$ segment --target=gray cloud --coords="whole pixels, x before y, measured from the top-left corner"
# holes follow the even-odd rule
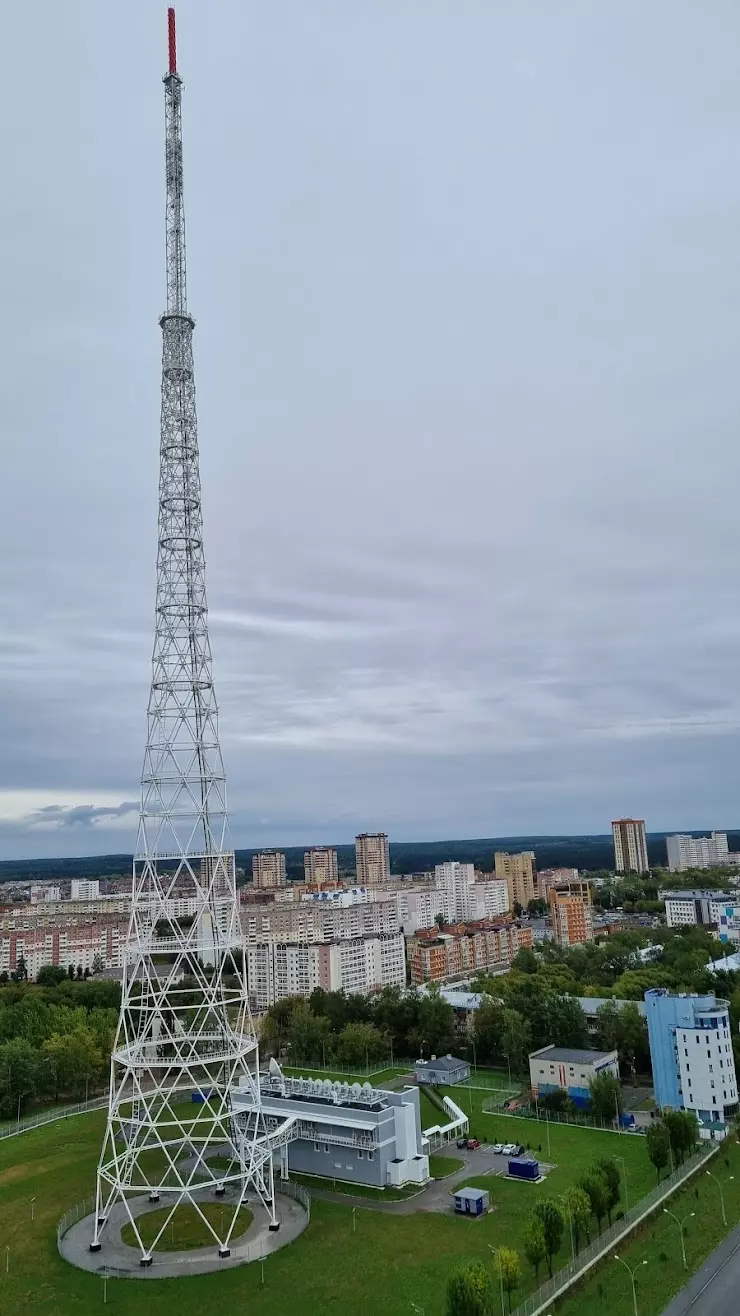
[[[397,837],[603,830],[618,812],[638,812],[656,829],[734,823],[740,626],[736,348],[740,330],[740,182],[734,165],[740,13],[723,0],[708,15],[687,0],[663,7],[526,0],[512,7],[413,0],[402,6],[289,1],[276,9],[183,0],[177,8],[185,86],[185,162],[212,640],[235,842],[348,839],[357,828],[385,826]],[[91,0],[68,6],[27,10],[19,5],[0,59],[5,194],[0,338],[3,476],[0,485],[0,854],[9,855],[130,849],[144,737],[154,595],[162,246],[162,16],[134,0],[123,23]],[[238,77],[223,78],[223,32],[240,55]],[[27,49],[37,65],[32,106],[26,88]]]

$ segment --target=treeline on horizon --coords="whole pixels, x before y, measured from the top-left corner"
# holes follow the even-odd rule
[[[471,862],[482,871],[491,872],[495,850],[534,850],[538,868],[571,867],[592,871],[613,870],[613,850],[611,834],[586,836],[512,836],[496,838],[458,839],[430,842],[390,842],[391,869],[394,874],[429,871],[438,863],[446,861]],[[131,870],[132,854],[118,854],[86,857],[0,861],[0,883],[18,881],[128,876]],[[306,846],[279,847],[286,854],[286,874],[292,880],[303,878],[303,857]],[[649,862],[657,869],[666,865],[665,832],[647,834]],[[353,873],[355,865],[354,843],[336,845],[339,871],[343,873]],[[236,849],[236,865],[250,875],[252,857],[260,848]],[[740,850],[740,832],[727,832],[730,851]],[[693,836],[706,835],[706,831],[696,830],[686,833]]]

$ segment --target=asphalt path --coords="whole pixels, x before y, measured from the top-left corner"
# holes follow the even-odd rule
[[[740,1311],[740,1225],[722,1243],[663,1312],[662,1316],[696,1316],[737,1316]]]

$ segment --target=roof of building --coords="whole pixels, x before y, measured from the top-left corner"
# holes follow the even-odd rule
[[[712,972],[723,971],[735,971],[740,970],[740,952],[736,952],[714,961],[707,965],[708,970]]]
[[[418,1060],[414,1063],[416,1068],[423,1066],[439,1071],[450,1071],[455,1070],[466,1065],[466,1061],[452,1056],[448,1055],[437,1057],[428,1061],[422,1060]]]
[[[489,1195],[487,1190],[467,1186],[458,1190],[454,1190],[454,1196],[456,1198],[474,1201],[478,1201],[483,1197]]]
[[[480,993],[468,992],[459,988],[448,988],[440,985],[439,992],[440,996],[454,1009],[475,1010],[479,1008],[483,998]],[[426,984],[421,984],[417,990],[422,994],[428,994]]]
[[[600,1007],[608,1003],[612,1003],[620,1010],[627,1004],[636,1005],[639,1013],[644,1016],[646,1012],[645,1004],[643,1000],[631,1001],[621,998],[609,998],[576,997],[570,999],[575,999],[580,1005],[586,1015],[591,1016],[595,1015]]]
[[[613,1056],[614,1052],[608,1052],[586,1049],[559,1047],[551,1045],[530,1054],[530,1060],[536,1057],[556,1062],[569,1064],[580,1063],[595,1063]]]
[[[708,899],[719,902],[736,903],[737,896],[725,892],[709,889],[699,889],[679,890],[661,889],[658,894],[662,900],[681,900]]]

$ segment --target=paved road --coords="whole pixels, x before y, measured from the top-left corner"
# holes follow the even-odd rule
[[[447,1213],[452,1210],[451,1190],[457,1185],[465,1182],[472,1176],[490,1175],[494,1176],[507,1174],[509,1157],[500,1155],[496,1156],[486,1147],[471,1151],[457,1149],[453,1144],[436,1154],[446,1154],[465,1161],[464,1167],[444,1178],[431,1181],[427,1187],[418,1193],[400,1201],[389,1201],[368,1198],[316,1188],[305,1182],[311,1197],[344,1205],[361,1207],[390,1214],[405,1215],[421,1212],[438,1212]],[[551,1166],[540,1161],[540,1169],[546,1175]]]
[[[664,1311],[662,1316],[707,1316],[736,1316],[740,1310],[740,1226],[738,1226],[716,1250],[702,1267]]]

